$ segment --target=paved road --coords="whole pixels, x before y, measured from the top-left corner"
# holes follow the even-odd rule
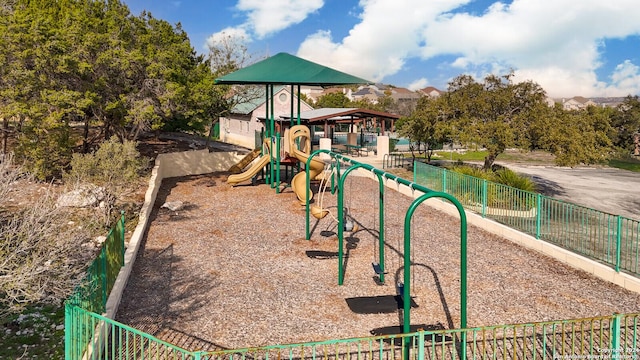
[[[573,168],[499,163],[517,172],[531,176],[534,181],[540,185],[538,191],[546,195],[606,212],[640,220],[640,173],[612,168],[605,168],[589,167]]]

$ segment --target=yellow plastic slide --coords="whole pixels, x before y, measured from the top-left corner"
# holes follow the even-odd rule
[[[237,184],[251,179],[270,162],[270,154],[265,154],[252,164],[252,165],[249,169],[242,173],[229,175],[228,180],[227,178],[227,183],[233,185],[237,185]]]
[[[265,154],[256,161],[254,161],[247,171],[237,174],[233,174],[228,176],[227,183],[233,185],[249,180],[268,164],[270,163],[270,143],[268,138],[263,141],[263,149]],[[242,163],[247,157],[241,161]]]
[[[231,167],[230,167],[228,171],[232,174],[237,174],[241,173],[243,169],[249,165],[254,160],[259,156],[261,152],[261,148],[257,148],[247,154],[241,161]]]
[[[289,130],[288,139],[290,155],[300,161],[306,164],[311,150],[311,136],[309,128],[303,125],[295,125]],[[306,176],[306,172],[299,172],[292,180],[291,186],[298,199],[301,204],[306,205],[307,199]],[[315,179],[318,175],[323,174],[325,163],[315,157],[310,161],[309,172],[310,179]],[[316,206],[312,206],[310,210],[313,216],[317,218],[321,218],[327,215],[328,211],[320,208]],[[310,196],[309,200],[313,199],[313,193],[309,191]],[[296,141],[299,139],[299,147]]]

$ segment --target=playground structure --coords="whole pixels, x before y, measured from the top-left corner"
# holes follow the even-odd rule
[[[190,349],[190,353],[181,350],[169,350],[166,346],[164,351],[171,354],[200,354],[202,359],[224,359],[230,358],[231,354],[243,354],[242,350],[230,350],[225,352],[213,352],[215,348],[185,346],[179,339],[183,339],[186,334],[209,340],[231,349],[236,349],[244,346],[278,344],[324,339],[341,339],[346,337],[359,337],[367,335],[360,332],[350,332],[351,327],[356,330],[372,329],[367,322],[361,323],[365,316],[355,318],[347,313],[337,313],[342,310],[335,303],[329,302],[332,297],[338,296],[341,299],[345,294],[362,295],[384,294],[387,290],[395,290],[394,287],[376,287],[370,280],[362,276],[371,272],[371,264],[367,264],[366,253],[370,254],[373,241],[367,241],[366,244],[369,249],[361,248],[355,251],[352,249],[349,259],[347,283],[344,284],[344,288],[331,285],[332,277],[327,275],[327,264],[336,264],[331,260],[315,260],[304,256],[304,249],[316,249],[330,250],[327,246],[335,246],[335,241],[319,240],[316,235],[313,241],[303,242],[304,233],[300,223],[298,223],[290,216],[301,215],[299,210],[286,210],[287,206],[291,205],[292,197],[284,194],[282,196],[269,194],[270,209],[280,209],[276,212],[269,211],[268,213],[260,210],[264,206],[253,199],[244,199],[247,195],[257,193],[263,195],[273,192],[269,188],[262,185],[260,187],[243,187],[233,191],[224,191],[218,195],[224,195],[227,199],[216,196],[216,207],[209,207],[210,203],[205,207],[196,207],[197,211],[187,212],[187,217],[181,222],[179,233],[181,237],[176,237],[177,234],[167,233],[168,230],[177,227],[175,222],[165,222],[165,229],[159,228],[151,231],[149,235],[149,245],[156,242],[163,232],[170,236],[171,241],[177,240],[176,246],[183,245],[195,250],[194,256],[190,256],[173,265],[173,271],[177,276],[179,274],[191,273],[190,269],[180,266],[187,261],[200,260],[196,265],[196,269],[202,269],[202,266],[213,271],[220,271],[223,268],[234,269],[230,272],[229,282],[222,282],[211,288],[212,292],[200,286],[203,279],[196,274],[195,284],[199,288],[186,299],[196,299],[202,297],[207,303],[213,305],[199,310],[196,307],[188,317],[181,317],[177,320],[169,315],[167,324],[171,327],[159,333],[156,327],[139,326],[148,323],[153,317],[146,316],[155,314],[155,307],[143,307],[145,315],[141,324],[130,318],[124,318],[125,323],[131,326],[118,325],[117,323],[109,322],[116,329],[110,333],[129,342],[143,345],[140,351],[145,351],[144,356],[139,355],[143,352],[135,352],[131,348],[128,353],[131,356],[138,354],[137,358],[147,358],[164,347],[152,335],[160,337],[160,339],[181,346],[183,349]],[[363,355],[363,357],[371,351],[376,355],[379,351],[384,351],[385,359],[391,356],[388,352],[393,350],[394,342],[388,343],[390,339],[396,339],[395,349],[403,349],[402,344],[411,343],[411,354],[418,354],[418,359],[422,350],[425,357],[433,358],[432,350],[438,355],[437,358],[451,358],[453,352],[457,358],[461,356],[459,341],[452,341],[452,339],[459,339],[462,332],[467,333],[467,349],[470,357],[477,356],[473,354],[497,354],[496,356],[502,358],[502,354],[506,354],[507,358],[519,357],[519,358],[531,357],[530,351],[537,351],[538,357],[543,358],[545,353],[550,359],[553,354],[575,353],[573,348],[561,347],[560,339],[562,334],[562,340],[566,331],[572,332],[575,331],[579,336],[588,336],[585,331],[589,329],[599,334],[603,331],[607,332],[611,329],[607,320],[590,319],[583,322],[573,322],[562,321],[562,327],[558,321],[550,324],[526,324],[512,327],[488,327],[466,330],[434,330],[429,327],[422,328],[426,331],[402,335],[391,335],[350,341],[345,340],[332,340],[331,342],[321,342],[314,348],[314,345],[304,346],[304,353],[309,354],[317,351],[318,357],[332,349],[340,352],[341,358],[345,351],[348,355],[352,352],[346,347],[348,343],[362,344],[362,352],[359,351],[349,356]],[[268,341],[257,341],[262,338],[259,325],[262,323],[261,319],[269,318],[269,313],[277,308],[270,309],[268,306],[265,313],[259,311],[261,308],[245,307],[251,303],[239,303],[240,313],[234,312],[234,304],[237,304],[240,298],[254,299],[255,304],[264,303],[265,305],[272,303],[281,306],[275,289],[283,289],[282,298],[294,298],[294,302],[304,307],[310,303],[302,301],[298,295],[309,291],[308,286],[323,290],[320,291],[310,291],[313,299],[328,306],[334,315],[339,315],[337,319],[335,316],[330,319],[337,321],[336,325],[328,327],[321,333],[316,334],[316,337],[294,338],[281,336],[277,326],[270,328],[264,332],[273,334]],[[437,263],[432,262],[441,256],[453,255],[448,257],[447,263],[457,262],[453,256],[458,256],[455,249],[440,248],[446,245],[447,236],[443,226],[453,226],[454,222],[439,223],[441,217],[423,219],[412,227],[412,233],[423,234],[422,237],[432,231],[425,231],[425,225],[429,228],[441,229],[430,235],[429,237],[436,235],[438,240],[438,247],[430,246],[421,241],[411,246],[424,255],[426,250],[438,257],[425,261],[422,256],[422,262],[432,266],[437,270],[441,280],[451,284],[452,281],[443,279],[442,269],[438,270]],[[227,225],[238,222],[236,218],[228,219],[232,221],[227,221],[224,217],[219,219],[220,226],[230,227],[225,232],[232,232],[231,236],[215,240],[219,237],[212,237],[209,232],[202,232],[203,228],[194,228],[191,221],[183,221],[195,216],[197,213],[205,218],[210,219],[212,214],[235,212],[242,208],[244,213],[252,215],[246,218],[251,220],[243,222],[242,226],[237,227]],[[208,327],[203,324],[189,330],[181,323],[200,318],[207,323],[213,319],[233,319],[232,328],[243,329],[242,333],[247,333],[248,335],[244,337],[244,342],[232,344],[224,333],[211,333]],[[280,321],[271,325],[280,325],[280,323],[301,332],[302,329],[313,328],[318,321],[314,314],[322,310],[313,305],[312,311],[306,315],[297,312],[296,308],[290,308],[287,305],[283,308],[287,321]],[[474,288],[474,298],[482,301],[472,301],[474,311],[471,314],[473,323],[478,324],[478,313],[477,306],[482,304],[491,304],[491,302],[501,299],[498,308],[490,307],[486,313],[495,313],[495,310],[500,309],[502,304],[517,304],[518,301],[510,301],[510,295],[505,294],[491,300],[491,288],[489,292],[481,295],[478,292],[481,288]],[[353,199],[348,199],[354,205],[354,200],[358,208],[363,206],[375,211],[369,204],[376,198],[376,183],[366,180],[367,187],[358,186]],[[434,313],[429,301],[440,304],[436,292],[435,298],[421,291],[418,300],[421,307],[415,310],[420,319],[433,319]],[[397,206],[396,200],[402,197],[397,195],[396,190],[385,193],[385,203],[388,210],[392,210],[387,220],[400,220],[400,216],[394,214],[393,210],[402,210],[402,213],[406,211]],[[498,250],[486,245],[481,245],[482,257],[491,257],[491,254],[500,254],[500,263],[508,264],[510,254],[517,254],[513,250]],[[252,223],[263,224],[267,221],[281,225],[286,223],[300,229],[296,232],[283,235],[292,230],[278,231],[278,228],[262,227],[256,232],[256,227],[246,226]],[[157,274],[162,274],[167,263],[163,258],[152,255],[163,248],[148,248],[146,259],[159,268]],[[535,254],[528,254],[525,280],[533,283],[539,282],[532,278],[531,268],[545,269],[549,267],[541,264],[531,263],[532,258],[537,258]],[[184,198],[179,196],[181,188],[170,185],[172,197],[166,200],[180,198],[198,204],[197,199],[209,198],[205,193],[193,193],[193,198]],[[550,315],[559,319],[565,319],[575,315],[586,316],[586,314],[594,314],[598,306],[587,312],[565,312],[563,315]],[[237,254],[232,251],[236,246],[246,249],[248,245],[256,250],[248,253],[238,262]],[[284,349],[293,349],[294,354],[298,354],[298,346],[274,347],[273,349],[283,349],[282,358],[290,358],[291,353]],[[194,179],[195,183],[201,182],[200,189],[209,192],[216,189],[216,186],[208,187],[209,182],[203,183],[204,178]],[[247,357],[264,359],[264,350],[253,350],[246,354]],[[300,269],[299,276],[291,276],[290,265],[298,269],[300,265],[308,264],[307,270]],[[250,289],[262,288],[264,280],[269,281],[274,288],[266,287],[263,292],[245,292]],[[509,269],[510,282],[517,281],[518,268]],[[452,296],[455,297],[455,287],[459,286],[457,281],[453,281],[453,284],[444,285],[453,287],[453,293],[445,291],[447,300]],[[550,289],[552,295],[558,290],[564,295],[569,295],[566,283],[555,290]],[[605,291],[595,291],[604,295],[608,300],[614,296],[610,289],[597,288]],[[609,347],[607,338],[596,338],[601,349]],[[521,311],[527,312],[527,306],[533,306],[534,296],[529,296],[531,300],[524,303]],[[344,184],[350,183],[358,178],[358,185],[363,177],[349,176]],[[69,314],[78,314],[78,319],[91,319],[76,310]],[[511,352],[512,341],[518,343],[517,355]],[[246,274],[254,274],[258,276],[246,277],[240,266],[246,265],[248,272]],[[473,274],[477,277],[478,272],[486,272],[487,268],[476,268],[475,264]],[[398,221],[389,221],[390,230],[397,233],[395,225]],[[164,286],[154,286],[144,291],[157,291],[166,287]],[[473,237],[473,243],[479,245],[478,241],[482,241],[482,235],[479,238],[477,233]],[[534,321],[540,317],[525,317],[517,321]],[[84,329],[73,324],[67,327],[71,331]],[[173,283],[171,278],[161,279],[163,285]],[[628,307],[615,307],[615,309],[625,313],[629,311]],[[222,253],[210,252],[218,247],[227,251]],[[416,269],[418,274],[425,274],[419,270],[424,269],[422,266],[414,263],[413,266],[420,266]],[[618,324],[627,324],[632,318],[621,319]],[[339,350],[332,345],[326,348],[327,344],[344,344]],[[185,183],[185,188],[191,193],[195,188]],[[238,316],[242,313],[250,314],[250,320]],[[268,357],[277,358],[277,353],[269,352]],[[402,352],[396,352],[394,358],[401,359]],[[299,235],[301,240],[283,241],[285,238],[295,239]],[[239,197],[245,200],[244,205],[238,205]],[[265,259],[272,259],[275,255],[279,261],[265,261]],[[114,353],[107,358],[118,358],[119,354]],[[223,323],[215,326],[214,329],[223,329]],[[179,275],[183,280],[177,279],[178,283],[184,284],[185,278]],[[238,288],[237,285],[246,283],[246,288]],[[164,333],[172,328],[179,332]],[[362,232],[354,235],[358,237],[368,234]],[[386,264],[388,269],[392,269],[395,264]],[[283,217],[277,214],[284,210],[284,214],[289,214]],[[448,356],[440,355],[441,351],[447,351]],[[137,261],[143,261],[140,266],[146,266],[144,258]],[[94,317],[94,321],[109,321]],[[364,254],[365,257],[359,261],[356,259]],[[326,330],[340,329],[337,333]],[[157,295],[151,295],[152,299],[159,299]],[[612,310],[605,310],[604,314],[610,314]],[[147,331],[151,335],[145,335],[140,332]],[[508,323],[514,323],[513,320],[496,320],[497,321],[512,321]],[[488,322],[488,324],[504,323],[504,322]],[[174,251],[184,253],[176,247]],[[393,181],[386,181],[394,187]],[[210,227],[210,221],[207,222],[206,228]],[[135,332],[131,327],[134,327],[140,331]],[[350,189],[347,187],[345,193],[347,195]],[[478,252],[473,252],[477,260]],[[450,269],[455,273],[455,265]],[[583,294],[579,299],[587,299]],[[594,290],[587,289],[590,295]],[[335,205],[335,202],[330,202],[329,206]],[[123,360],[133,357],[125,357],[123,353]],[[212,177],[215,181],[221,177]],[[418,276],[424,280],[427,276]],[[424,339],[424,348],[420,339]],[[185,293],[179,296],[182,297],[190,293]],[[617,334],[624,334],[624,329]],[[504,331],[506,338],[501,338]],[[356,216],[362,212],[355,211]],[[225,317],[220,317],[223,314],[229,314]],[[453,328],[453,324],[449,325],[449,329]],[[365,170],[358,169],[360,172],[366,172]],[[141,293],[142,289],[137,290],[137,293]],[[421,214],[426,209],[420,209]],[[526,346],[520,343],[526,341]],[[297,327],[306,323],[302,328]],[[329,219],[322,220],[329,223]],[[159,255],[168,251],[161,251]],[[246,204],[255,204],[249,207]],[[267,254],[264,249],[270,250]],[[329,294],[329,297],[325,297],[324,294]],[[330,200],[336,200],[331,196]],[[162,225],[162,221],[156,225]],[[287,265],[286,261],[292,261]],[[303,285],[303,288],[295,284]],[[415,285],[422,286],[418,282]],[[513,338],[507,334],[513,334]],[[559,275],[555,272],[554,277]],[[541,283],[550,284],[546,281]],[[129,298],[131,294],[124,297]],[[393,320],[392,317],[386,321]],[[297,207],[297,200],[294,200]],[[455,243],[455,236],[452,243]],[[269,243],[263,244],[266,240]],[[173,246],[166,249],[173,249]],[[296,247],[299,250],[293,251]],[[231,256],[224,256],[225,253]],[[153,282],[150,285],[158,284]],[[366,290],[364,292],[357,289]],[[386,324],[384,322],[378,326]],[[109,347],[110,352],[113,348]],[[286,253],[286,257],[282,257]]]
[[[384,250],[386,245],[384,235],[384,226],[385,212],[384,201],[385,181],[390,180],[396,184],[397,190],[400,191],[400,185],[407,186],[412,192],[413,200],[404,218],[403,275],[403,281],[396,284],[398,294],[403,298],[403,333],[409,333],[411,329],[410,315],[411,311],[411,267],[412,263],[411,252],[411,224],[413,215],[417,207],[425,201],[431,198],[441,198],[449,201],[457,208],[460,220],[460,327],[464,329],[467,325],[467,226],[466,215],[462,206],[453,196],[445,193],[432,191],[420,185],[374,167],[370,165],[361,163],[343,155],[326,150],[316,150],[306,160],[306,214],[305,225],[306,239],[310,240],[310,219],[309,215],[313,213],[310,203],[310,180],[314,174],[310,169],[310,163],[314,161],[314,157],[322,153],[327,154],[333,159],[332,166],[337,166],[337,171],[331,171],[339,178],[338,183],[337,217],[338,223],[338,285],[342,285],[344,281],[344,230],[348,221],[345,215],[344,197],[345,193],[345,181],[349,174],[355,170],[362,169],[371,173],[373,179],[377,180],[379,185],[378,202],[379,217],[378,246],[378,263],[372,263],[375,272],[379,277],[381,283],[385,283],[385,261]],[[351,165],[341,174],[340,166],[341,162]],[[415,191],[422,192],[420,196],[415,196]]]
[[[299,161],[305,164],[305,171],[295,175],[291,182],[291,188],[301,204],[306,206],[306,239],[310,240],[310,215],[320,220],[329,214],[329,210],[317,205],[310,205],[314,196],[311,187],[311,180],[322,176],[324,181],[335,183],[335,178],[326,179],[325,166],[330,165],[329,176],[338,176],[338,202],[336,219],[338,223],[338,286],[344,283],[344,232],[356,230],[345,213],[344,200],[344,183],[347,176],[354,170],[363,169],[370,172],[379,184],[379,220],[381,229],[378,233],[379,241],[379,262],[372,265],[381,282],[385,282],[384,231],[384,180],[392,180],[398,189],[400,185],[407,186],[413,193],[417,191],[424,193],[414,200],[405,217],[403,282],[396,284],[399,294],[403,299],[404,312],[403,331],[410,332],[410,321],[411,305],[409,300],[411,291],[411,259],[410,255],[411,243],[411,220],[416,207],[430,198],[441,198],[449,201],[457,207],[460,218],[460,236],[461,316],[461,328],[466,327],[467,257],[467,230],[466,217],[462,205],[452,196],[446,193],[436,192],[369,165],[358,162],[349,157],[326,150],[317,150],[311,154],[311,133],[308,127],[303,125],[295,125],[285,131],[285,152]],[[249,179],[271,163],[272,156],[268,151],[246,171],[242,174],[229,176],[228,183],[233,184]],[[320,160],[318,155],[323,153],[329,155],[333,161],[325,162]],[[341,162],[351,165],[341,174]],[[271,141],[264,140],[264,148],[269,149]]]
[[[227,183],[231,185],[236,185],[242,182],[255,179],[260,172],[266,169],[266,173],[270,173],[269,169],[274,163],[277,166],[285,165],[295,167],[291,160],[292,159],[307,165],[309,170],[308,175],[315,180],[321,180],[324,176],[325,162],[317,158],[307,163],[311,149],[311,133],[308,127],[303,125],[295,125],[290,128],[285,129],[282,144],[283,150],[275,154],[270,149],[279,146],[280,142],[274,137],[264,139],[262,149],[262,156],[256,160],[254,154],[259,153],[258,149],[251,152],[237,164],[232,167],[241,171],[251,164],[245,171],[239,174],[233,174],[228,177]],[[304,171],[293,176],[290,184],[293,191],[296,195],[301,205],[305,205],[309,201],[313,200],[313,192],[306,190],[306,175]],[[322,218],[328,214],[328,211],[324,210],[317,206],[311,206],[311,214],[318,219]],[[279,169],[275,172],[279,175]]]
[[[238,163],[233,165],[229,170],[232,174],[239,174],[243,172],[242,170],[244,169],[251,163],[259,156],[261,155],[262,149],[261,147],[255,149],[244,156]]]
[[[311,149],[311,133],[308,127],[301,125],[294,125],[288,132],[288,141],[290,154],[299,161],[306,165],[306,172],[300,172],[294,176],[291,182],[291,186],[293,191],[302,205],[309,204],[313,198],[313,194],[310,188],[310,185],[306,178],[316,179],[320,176],[324,177],[325,162],[318,159],[314,159],[309,156]],[[312,215],[318,219],[324,218],[329,212],[317,206],[311,206],[310,211]]]
[[[389,181],[398,188],[408,188],[413,196],[411,205],[405,213],[404,225],[403,272],[403,286],[397,286],[403,297],[403,335],[356,339],[352,342],[336,340],[298,346],[274,346],[259,350],[246,349],[219,351],[186,351],[178,347],[96,314],[88,314],[78,307],[71,306],[68,313],[76,315],[66,325],[65,330],[71,334],[82,333],[90,340],[73,348],[74,354],[68,359],[91,358],[179,358],[212,359],[250,358],[255,359],[281,358],[298,359],[324,357],[370,359],[411,359],[440,358],[444,359],[473,357],[510,358],[529,358],[531,353],[542,358],[575,353],[573,341],[570,350],[565,350],[565,334],[579,333],[579,354],[594,354],[594,348],[611,349],[635,348],[637,315],[609,317],[605,319],[588,319],[566,328],[563,321],[561,325],[531,324],[508,327],[451,330],[447,332],[430,329],[411,329],[410,324],[410,309],[411,283],[412,249],[411,239],[414,213],[423,202],[431,198],[438,197],[454,202],[460,214],[460,258],[449,262],[460,262],[460,326],[466,329],[466,224],[463,211],[451,196],[431,191],[416,184],[336,154],[325,151],[332,159],[328,166],[336,166],[330,172],[333,181],[338,181],[337,209],[338,213],[338,276],[340,285],[349,286],[343,283],[346,263],[344,229],[346,221],[344,210],[345,181],[348,174],[357,171],[369,172],[379,185],[378,204],[380,219],[384,220],[384,188]],[[235,84],[243,83],[267,84],[267,104],[271,103],[271,115],[267,109],[268,126],[266,136],[270,140],[267,149],[269,156],[263,155],[259,160],[271,164],[265,176],[266,183],[278,193],[280,189],[280,156],[270,155],[280,153],[280,138],[273,126],[273,84],[296,84],[320,85],[330,84],[362,83],[366,80],[341,77],[330,80],[310,76],[304,79],[294,78],[297,73],[288,62],[280,57],[275,63],[283,64],[281,72],[265,69],[262,65],[256,66],[253,79],[230,76],[224,83]],[[260,226],[273,221],[273,214],[265,213],[261,207],[245,213],[251,213],[251,220],[234,229],[233,239],[242,239],[240,248],[245,250],[248,243],[256,247],[256,253],[268,252],[269,248],[257,249],[266,238],[279,240],[271,243],[270,247],[282,246],[284,236],[274,231],[276,227]],[[304,201],[306,213],[306,239],[310,240],[310,216],[314,214],[311,203],[312,196],[310,185],[314,172],[321,171],[318,164],[311,165],[317,153],[296,157],[300,161],[306,156],[305,176],[297,176],[305,181],[304,187],[296,186],[298,202]],[[252,262],[249,267],[251,274],[258,274],[258,278],[248,284],[250,290],[273,275],[279,268],[269,266],[276,265],[281,261],[264,261],[264,256],[258,256],[257,262]],[[219,285],[204,297],[209,303],[214,296],[220,301],[231,298],[230,306],[238,300],[232,287],[237,281],[237,272],[234,267],[232,282]],[[381,254],[377,263],[373,264],[374,271],[383,283],[386,269],[385,259]],[[198,270],[213,265],[211,259],[225,261],[223,253],[212,256],[204,256]],[[244,297],[266,301],[263,297],[281,288],[280,282],[276,282],[267,292]],[[266,166],[258,163],[242,176],[234,179],[250,179]],[[253,325],[241,326],[235,317],[231,323],[242,328],[242,332],[253,332],[252,338],[261,333],[260,329],[251,330]],[[202,253],[214,246],[227,246],[225,241],[209,241],[201,249]],[[383,253],[385,247],[379,239],[384,236],[384,225],[380,222],[378,255]],[[195,306],[189,315],[209,318],[210,312],[198,313],[199,307]],[[591,336],[591,346],[584,344],[580,336]],[[231,268],[238,264],[237,259],[229,259],[226,268]],[[286,287],[285,296],[279,300],[297,295]],[[301,318],[294,318],[287,328],[296,325]],[[214,214],[225,213],[228,208],[220,207]],[[177,339],[185,335],[178,330],[172,338]],[[200,280],[197,285],[200,293],[205,291]],[[355,343],[338,350],[339,344]],[[100,356],[103,351],[112,351],[112,355]],[[251,316],[261,320],[261,316],[252,311]],[[66,339],[71,343],[76,337],[67,335]],[[295,123],[292,104],[291,126]],[[340,168],[342,164],[349,165],[343,173]],[[280,272],[281,279],[291,274]],[[204,279],[209,285],[213,283],[205,275]],[[322,335],[336,339],[338,335]],[[217,343],[219,336],[214,336],[212,341]],[[224,305],[217,304],[217,308],[224,310]],[[291,223],[289,218],[279,224]],[[193,257],[184,257],[183,261],[192,260]],[[279,249],[283,252],[291,249],[284,247]],[[152,257],[151,261],[157,263],[158,258]],[[328,210],[320,208],[320,215]],[[279,339],[269,344],[282,343]],[[323,277],[315,277],[316,281],[321,281]],[[633,329],[628,330],[628,324],[632,324]],[[271,253],[274,258],[282,255]],[[317,221],[322,221],[322,217],[315,217]],[[255,259],[243,259],[243,263]],[[305,291],[310,283],[301,288]],[[172,246],[162,250],[173,250]],[[306,276],[311,277],[314,273],[310,272]],[[251,228],[252,223],[260,224]],[[154,328],[153,334],[160,333]],[[169,251],[159,251],[159,255]],[[268,317],[269,311],[263,314]],[[248,72],[247,68],[240,71]],[[335,347],[335,352],[330,352]]]

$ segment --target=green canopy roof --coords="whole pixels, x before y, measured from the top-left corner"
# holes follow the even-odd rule
[[[252,65],[216,79],[215,84],[262,84],[285,85],[299,85],[322,86],[356,84],[372,84],[373,82],[347,74],[319,64],[285,53],[279,53],[275,55]]]

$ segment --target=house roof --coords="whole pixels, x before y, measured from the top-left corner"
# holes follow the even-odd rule
[[[236,114],[240,114],[247,115],[263,104],[265,103],[266,93],[266,89],[262,88],[256,90],[256,97],[250,100],[240,103],[236,104],[231,111],[231,113]],[[275,88],[273,92],[274,96],[278,93],[284,89],[288,92],[284,86],[273,87]]]
[[[236,71],[215,80],[215,84],[251,84],[294,85],[316,85],[321,86],[355,84],[370,84],[372,82],[289,54],[285,53],[279,53],[273,56],[249,66]]]
[[[428,87],[419,90],[419,91],[425,94],[429,94],[435,91],[435,92],[440,93],[440,94],[444,92],[432,86],[428,86]]]
[[[363,88],[357,91],[352,93],[353,98],[354,97],[367,97],[367,95],[372,95],[379,98],[385,96],[384,92],[373,87],[363,87]]]
[[[587,102],[591,101],[590,99],[580,96],[576,96],[571,99],[582,104],[586,104]]]
[[[415,94],[415,92],[410,90],[406,88],[401,87],[397,87],[392,89],[392,92],[395,92],[405,94]]]
[[[308,111],[300,112],[300,120],[308,123],[323,122],[326,120],[336,122],[347,121],[371,117],[387,118],[392,119],[399,119],[400,115],[393,114],[384,112],[359,108],[321,108]],[[281,118],[285,119],[289,119],[289,116],[281,115]]]

